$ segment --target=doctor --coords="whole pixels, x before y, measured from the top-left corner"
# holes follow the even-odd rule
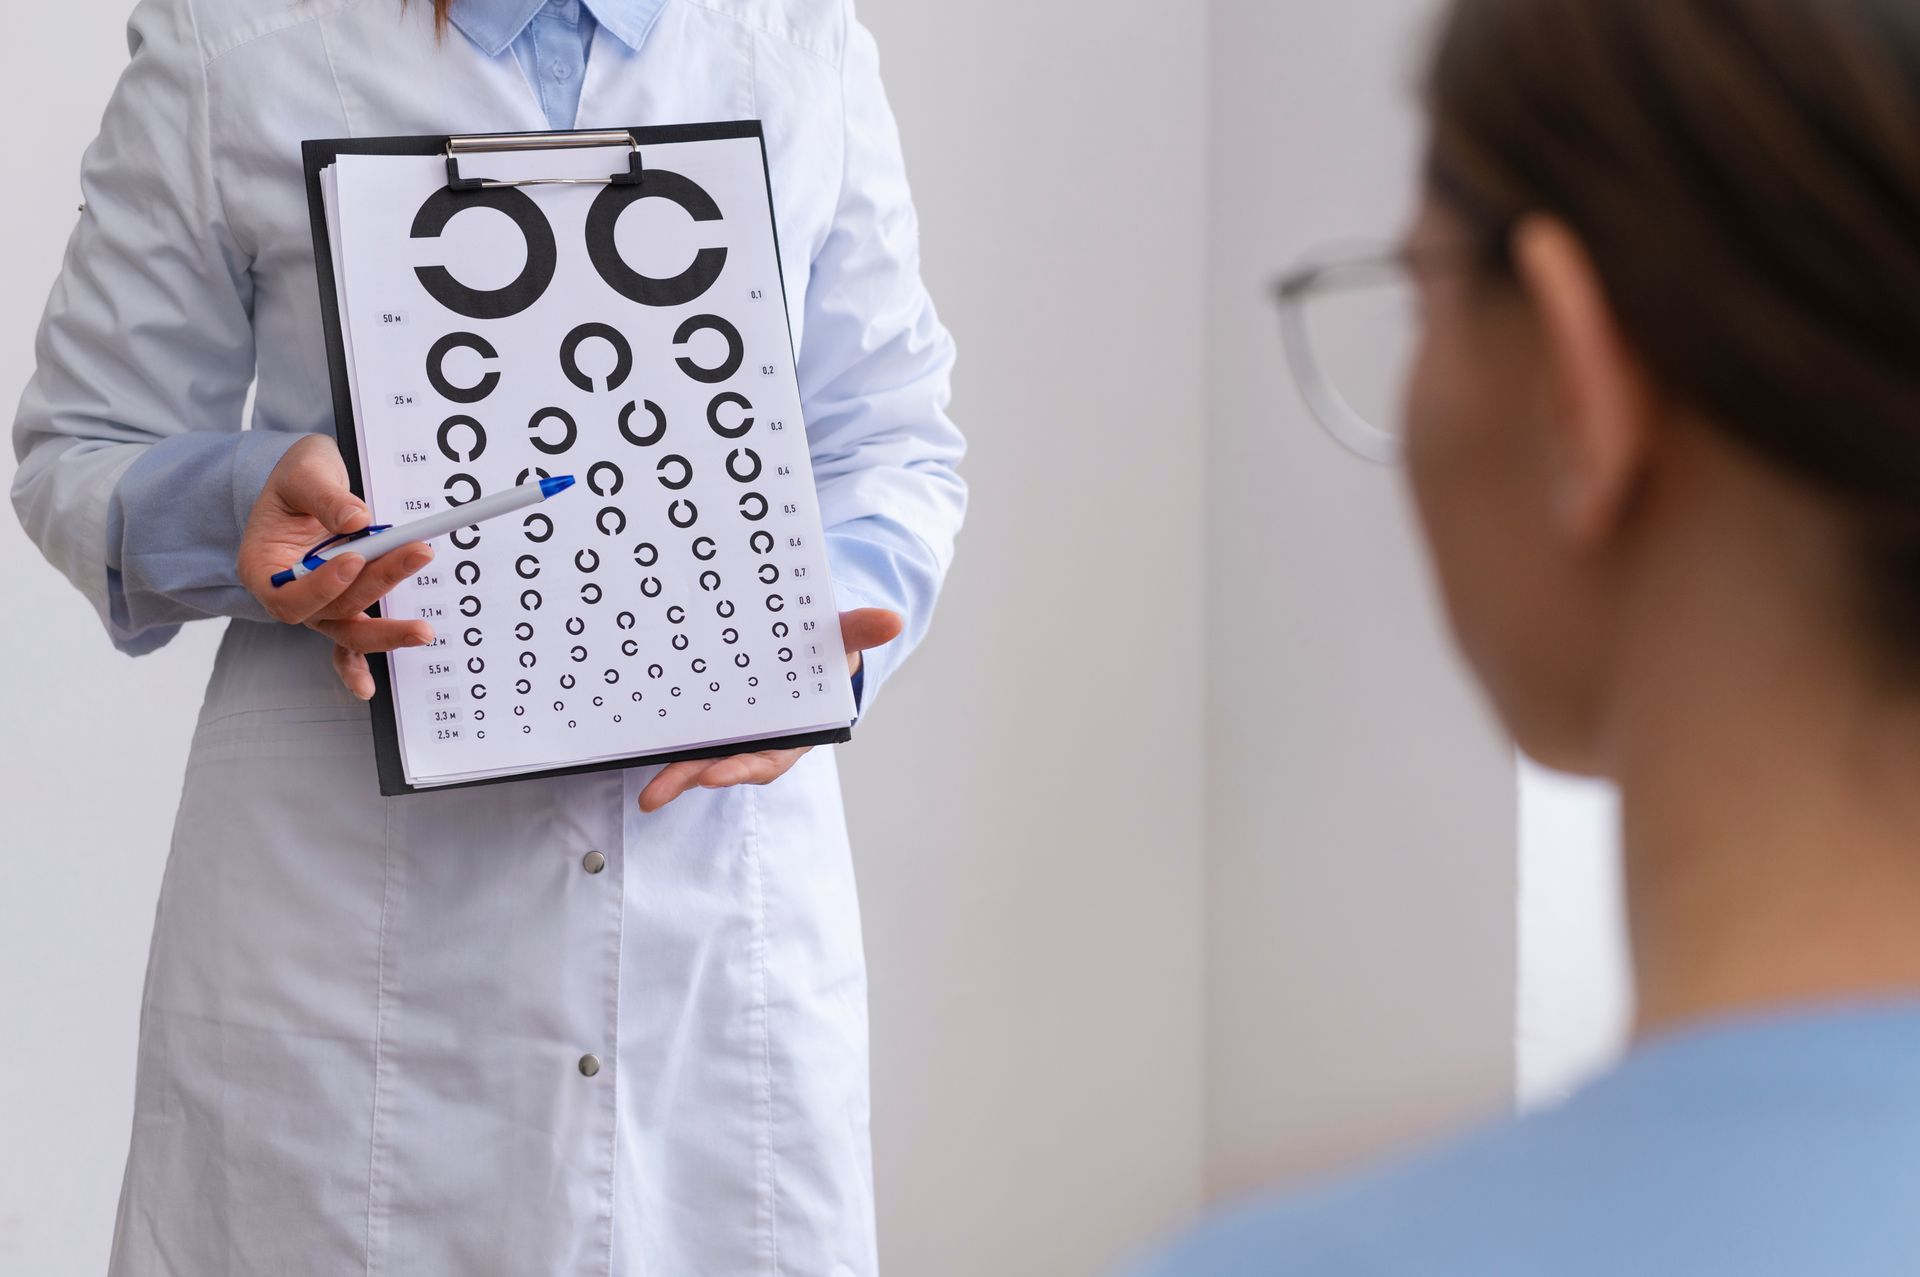
[[[417,624],[361,615],[427,547],[370,566],[344,558],[267,606],[263,575],[320,534],[365,523],[336,452],[298,143],[323,136],[529,130],[757,117],[764,119],[808,426],[834,572],[865,707],[925,630],[964,509],[960,437],[945,415],[952,347],[918,278],[915,219],[871,39],[841,0],[308,0],[143,0],[129,26],[132,56],[82,168],[85,205],[48,305],[16,427],[16,506],[29,534],[89,599],[122,651],[147,653],[195,619],[231,616],[195,736],[155,923],[140,1037],[136,1109],[114,1248],[113,1273],[659,1274],[873,1274],[864,957],[833,755],[799,751],[382,800],[374,788],[365,655],[418,637]]]

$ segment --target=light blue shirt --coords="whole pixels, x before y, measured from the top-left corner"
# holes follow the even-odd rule
[[[169,423],[170,430],[119,471],[96,515],[103,559],[90,570],[81,548],[60,565],[97,601],[116,646],[137,655],[166,644],[184,621],[212,615],[265,621],[265,612],[238,582],[233,565],[238,536],[268,475],[297,437],[295,432],[260,428],[235,433],[228,424],[187,419]],[[670,0],[458,0],[449,14],[455,29],[490,59],[515,62],[552,129],[634,123],[623,120],[575,121],[596,30],[604,30],[629,51],[640,48]],[[929,531],[877,517],[852,528],[828,527],[828,539],[842,606],[888,606],[908,617],[907,641],[869,655],[854,683],[860,699],[919,637],[938,585],[924,568]],[[69,446],[75,434],[87,439],[87,422],[49,424],[59,405],[38,398],[50,370],[43,367],[38,384],[30,386],[15,427],[15,448],[22,460],[14,498],[30,531],[41,536],[32,502],[60,485],[42,467],[58,451],[71,464],[91,448]],[[930,456],[941,472],[921,471],[913,482],[933,477],[957,501],[963,491],[948,470],[958,439],[944,418],[944,379],[929,383]],[[73,387],[90,418],[99,413],[97,441],[121,441],[124,432],[100,386]],[[801,347],[803,381],[809,354],[823,354],[826,367],[861,358],[885,387],[889,349],[811,352]],[[198,383],[191,346],[164,355],[187,400]],[[837,411],[861,393],[858,380],[832,382]],[[137,375],[138,346],[111,362],[116,373]],[[911,466],[912,439],[895,435],[887,447]],[[912,344],[894,348],[919,365],[927,351]],[[876,330],[855,325],[845,330],[858,341],[875,338]],[[225,271],[235,272],[234,245],[222,245]],[[110,264],[95,262],[105,288]],[[910,344],[924,336],[915,329],[900,334]],[[867,287],[863,280],[851,280],[850,297]],[[72,485],[93,489],[77,473]]]
[[[556,130],[573,129],[587,60],[596,24],[595,7],[591,0],[462,0],[450,12],[451,22],[484,51],[496,56],[503,45],[508,46],[538,96],[549,127]],[[598,0],[599,4],[619,14],[630,14],[642,7],[615,0]]]
[[[1920,1272],[1920,1006],[1905,1004],[1840,1009],[1725,1022],[1654,1040],[1559,1107],[1505,1124],[1383,1173],[1246,1207],[1219,1217],[1132,1272],[1131,1277],[1618,1277],[1907,1277]]]

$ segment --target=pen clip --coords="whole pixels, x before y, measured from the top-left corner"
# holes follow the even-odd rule
[[[382,524],[372,524],[367,527],[350,533],[336,534],[311,547],[303,557],[303,566],[309,571],[318,570],[326,561],[315,558],[321,551],[336,544],[361,539],[389,530],[392,525]]]

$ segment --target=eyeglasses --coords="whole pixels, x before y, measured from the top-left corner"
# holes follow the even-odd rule
[[[1421,337],[1417,277],[1422,270],[1439,267],[1466,268],[1475,258],[1471,245],[1429,245],[1418,247],[1380,247],[1360,253],[1318,254],[1274,283],[1273,292],[1280,308],[1282,336],[1289,364],[1306,405],[1333,437],[1357,455],[1382,464],[1396,463],[1402,454],[1403,397]]]

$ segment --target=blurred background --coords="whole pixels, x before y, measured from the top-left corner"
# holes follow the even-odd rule
[[[1616,1050],[1627,1006],[1609,794],[1519,764],[1446,644],[1397,473],[1351,456],[1312,423],[1286,378],[1267,282],[1317,243],[1391,237],[1410,208],[1419,135],[1415,82],[1431,0],[1332,6],[1291,1],[862,0],[860,15],[878,37],[921,214],[926,277],[961,347],[954,412],[971,437],[972,515],[933,635],[842,753],[871,963],[876,1155],[883,1265],[914,1277],[1093,1273],[1218,1198],[1329,1173],[1496,1111],[1556,1096]],[[114,653],[87,608],[7,517],[0,518],[0,584],[10,605],[0,655],[0,1272],[63,1277],[103,1270],[127,1138],[140,981],[184,758],[218,625],[204,624],[138,662]],[[124,59],[125,0],[23,6],[0,53],[0,93],[10,117],[0,389],[10,410],[31,369],[31,336],[75,211],[78,161]]]

